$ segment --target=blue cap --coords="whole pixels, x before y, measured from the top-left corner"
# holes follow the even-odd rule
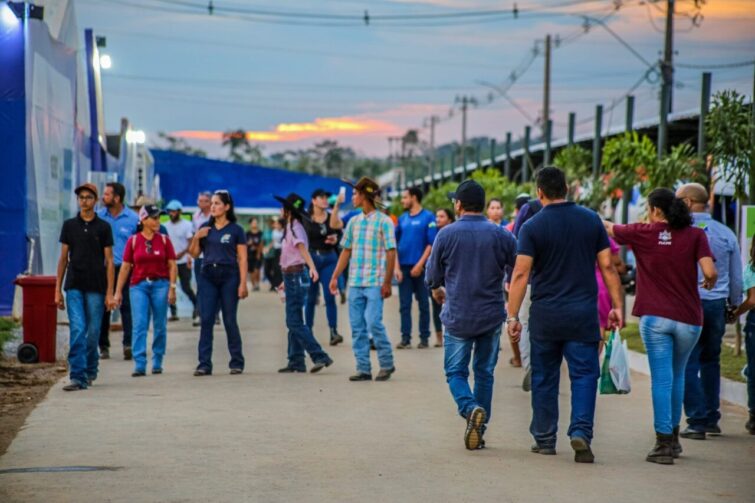
[[[182,205],[180,201],[173,199],[175,200],[171,200],[166,206],[165,209],[168,211],[181,211],[182,209]]]

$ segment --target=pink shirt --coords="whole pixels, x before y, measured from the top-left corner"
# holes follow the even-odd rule
[[[293,266],[305,264],[305,260],[297,248],[297,244],[302,244],[308,249],[308,240],[306,232],[302,224],[298,221],[293,221],[293,224],[287,224],[283,239],[280,260],[280,265],[282,269],[288,268]]]

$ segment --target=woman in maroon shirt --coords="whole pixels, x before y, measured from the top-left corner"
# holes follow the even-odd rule
[[[115,301],[119,306],[122,298],[122,290],[131,271],[130,289],[131,307],[133,325],[132,344],[133,358],[135,366],[132,377],[146,376],[146,347],[150,316],[153,316],[152,374],[161,374],[167,336],[167,318],[168,304],[176,304],[176,281],[177,271],[175,251],[169,238],[159,232],[161,210],[156,205],[145,205],[139,212],[140,223],[137,228],[138,232],[129,238],[124,249],[123,259],[116,290]]]
[[[687,206],[668,189],[661,188],[653,190],[648,197],[649,224],[616,225],[606,222],[607,232],[620,244],[630,245],[637,260],[637,293],[632,314],[640,318],[640,333],[647,351],[651,375],[651,385],[655,427],[657,442],[646,458],[650,463],[671,464],[682,451],[678,438],[684,392],[684,379],[687,360],[700,335],[702,326],[702,309],[698,289],[698,263],[703,271],[703,287],[710,290],[715,284],[717,276],[706,234],[702,229],[691,227],[692,219]]]

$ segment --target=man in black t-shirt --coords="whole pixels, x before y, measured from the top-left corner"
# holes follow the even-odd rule
[[[98,347],[101,323],[104,312],[113,308],[114,265],[113,260],[113,236],[110,225],[95,214],[94,209],[97,199],[97,189],[95,185],[88,183],[75,188],[80,210],[77,216],[65,221],[60,234],[61,252],[58,262],[55,301],[60,310],[67,309],[70,326],[70,346],[68,359],[71,382],[63,388],[66,392],[85,389],[97,378],[99,356]],[[64,300],[63,289],[66,293]]]
[[[255,217],[249,218],[249,229],[246,233],[246,239],[248,250],[248,268],[253,289],[253,291],[259,291],[260,277],[262,264],[263,244],[263,234],[259,227],[258,219]]]

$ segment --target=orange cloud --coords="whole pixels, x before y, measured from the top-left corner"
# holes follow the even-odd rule
[[[399,126],[383,121],[363,118],[345,117],[337,118],[318,118],[311,122],[297,123],[280,123],[272,131],[247,131],[247,138],[252,141],[263,142],[281,142],[294,141],[317,137],[327,136],[334,137],[357,136],[373,134],[394,134],[400,130]],[[204,131],[190,130],[188,131],[178,131],[171,133],[175,136],[188,139],[211,141],[222,141],[223,131]]]

